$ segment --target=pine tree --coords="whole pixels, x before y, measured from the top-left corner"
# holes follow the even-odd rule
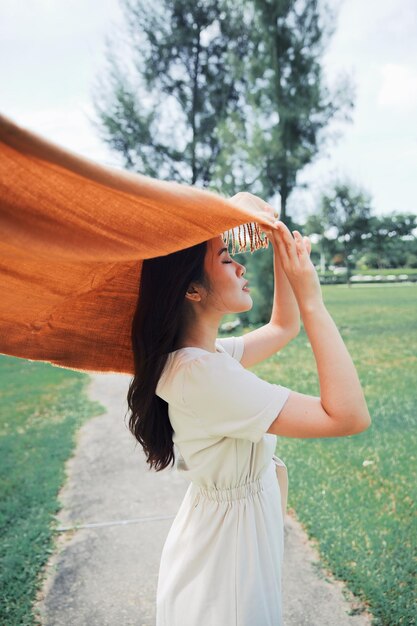
[[[122,0],[127,24],[127,47],[131,51],[134,71],[131,76],[117,59],[114,44],[109,48],[108,57],[110,72],[101,85],[94,103],[101,123],[101,134],[104,140],[121,155],[127,168],[161,179],[167,179],[207,187],[212,179],[213,168],[222,146],[222,140],[216,128],[236,110],[239,97],[238,88],[231,67],[245,56],[248,40],[239,3],[222,0],[161,0],[157,3],[144,0]]]
[[[326,86],[323,77],[322,56],[335,28],[335,13],[327,6],[317,0],[246,0],[245,7],[246,21],[252,23],[252,38],[244,65],[246,77],[245,110],[224,122],[224,139],[232,139],[218,159],[217,177],[225,179],[227,173],[233,172],[230,188],[226,184],[225,191],[230,193],[243,188],[250,181],[250,191],[268,200],[279,192],[281,199],[281,220],[286,222],[287,199],[297,185],[297,174],[317,156],[331,137],[338,137],[324,132],[330,121],[349,121],[353,105],[352,86],[348,77],[339,75],[337,87],[332,91]],[[232,149],[232,145],[238,148],[238,157]]]

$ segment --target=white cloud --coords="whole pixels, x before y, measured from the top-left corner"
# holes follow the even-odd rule
[[[16,113],[12,111],[5,110],[1,111],[16,124],[49,140],[73,152],[101,163],[113,166],[120,166],[120,161],[99,138],[97,132],[93,128],[89,120],[93,117],[93,110],[89,103],[83,104],[72,102],[66,107],[44,108],[40,110],[28,110]]]
[[[380,108],[384,108],[406,110],[410,110],[417,106],[417,71],[413,68],[402,65],[392,63],[388,63],[381,68],[382,81],[377,98],[377,103]]]

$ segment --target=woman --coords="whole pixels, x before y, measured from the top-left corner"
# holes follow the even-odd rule
[[[221,236],[165,256],[144,261],[141,282],[141,306],[133,319],[132,338],[137,371],[129,389],[130,428],[144,448],[149,465],[159,471],[174,461],[173,444],[178,450],[177,469],[189,480],[190,484],[165,541],[160,562],[157,595],[157,626],[282,626],[281,580],[284,540],[280,493],[273,460],[277,436],[308,438],[347,436],[361,432],[369,427],[371,420],[355,367],[335,324],[324,304],[317,274],[309,255],[309,245],[296,230],[293,236],[285,225],[278,221],[265,229],[292,288],[316,360],[320,386],[320,398],[299,393],[277,383],[266,382],[247,369],[256,361],[256,335],[218,339],[218,328],[223,315],[250,310],[253,304],[244,276],[245,267],[231,258]]]

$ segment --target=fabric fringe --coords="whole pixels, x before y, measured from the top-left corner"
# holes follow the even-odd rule
[[[256,223],[251,222],[242,224],[232,229],[225,231],[222,235],[225,245],[229,246],[230,240],[232,244],[231,255],[242,252],[246,252],[248,244],[251,253],[260,248],[268,248],[269,242],[267,235],[261,231],[260,225]],[[263,234],[265,238],[261,238]]]

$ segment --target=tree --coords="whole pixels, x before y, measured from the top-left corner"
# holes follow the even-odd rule
[[[346,181],[337,183],[321,196],[318,212],[309,215],[301,231],[308,235],[316,235],[319,240],[320,250],[324,254],[328,262],[338,260],[347,267],[349,278],[353,267],[380,269],[402,267],[415,267],[417,263],[417,215],[410,213],[396,213],[381,215],[372,215],[370,194]]]
[[[361,260],[367,267],[379,269],[406,266],[414,267],[414,256],[417,252],[415,230],[417,226],[417,216],[409,213],[394,213],[389,215],[377,216],[372,216],[369,223],[369,233],[364,242],[363,254]]]
[[[348,283],[358,256],[363,251],[364,241],[370,237],[371,227],[371,197],[367,192],[347,181],[343,182],[338,181],[334,184],[333,188],[322,194],[318,214],[307,221],[305,230],[310,233],[318,231],[322,238],[323,249],[334,253],[340,247],[342,254],[342,258],[347,270]],[[336,233],[333,239],[328,236],[331,229]]]
[[[162,0],[157,3],[144,0],[121,0],[127,23],[128,47],[132,54],[134,69],[130,77],[116,56],[113,44],[108,50],[109,75],[101,82],[95,101],[95,107],[101,124],[99,128],[103,139],[122,156],[126,167],[153,177],[206,186],[211,182],[213,168],[222,146],[222,138],[215,129],[236,110],[239,95],[232,67],[244,57],[248,43],[248,32],[244,24],[240,4],[229,0]]]
[[[235,69],[246,88],[244,109],[240,108],[233,117],[224,120],[222,127],[225,146],[218,159],[217,178],[224,181],[229,173],[230,181],[225,180],[228,193],[249,183],[251,192],[270,199],[279,191],[281,199],[281,219],[286,222],[286,209],[288,197],[297,184],[297,174],[306,165],[312,162],[333,135],[323,133],[331,120],[349,121],[353,103],[352,86],[347,76],[340,76],[335,89],[331,91],[324,83],[321,58],[335,27],[335,13],[323,3],[321,11],[318,0],[245,0],[246,14],[252,25],[252,35],[244,64]]]

